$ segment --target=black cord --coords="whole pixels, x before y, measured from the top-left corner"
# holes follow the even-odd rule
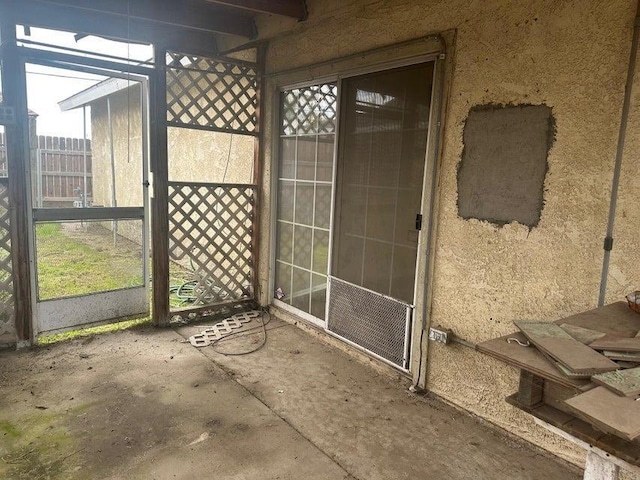
[[[261,326],[239,331],[233,332],[216,340],[211,343],[211,347],[213,347],[218,343],[240,334],[247,334],[251,335],[253,333],[248,333],[260,329],[263,334],[263,339],[260,345],[250,350],[243,352],[225,352],[214,349],[215,352],[226,356],[239,356],[246,355],[257,352],[265,346],[267,342],[267,331],[266,326],[271,322],[271,316],[267,310],[263,310],[261,317],[260,315]],[[264,318],[265,313],[268,317],[268,319],[265,323]]]

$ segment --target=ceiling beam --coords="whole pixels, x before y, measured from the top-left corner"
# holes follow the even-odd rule
[[[3,0],[3,4],[13,4],[13,8],[20,9],[28,4],[39,8],[32,9],[35,17],[38,12],[46,11],[46,7],[52,9],[48,15],[57,17],[56,23],[64,22],[65,15],[78,16],[86,15],[102,16],[103,20],[115,24],[126,23],[133,34],[135,25],[146,25],[158,27],[158,37],[171,29],[184,32],[220,33],[237,35],[247,38],[253,38],[257,35],[254,20],[246,15],[223,12],[206,2],[195,0],[183,0],[179,2],[175,0],[95,0],[91,1],[81,0]],[[80,28],[74,31],[85,33],[95,33]],[[148,37],[147,32],[142,31],[141,35]],[[37,19],[46,22],[47,18]],[[38,25],[35,21],[30,25]]]
[[[206,0],[212,3],[259,13],[280,15],[294,18],[302,21],[307,19],[308,14],[305,0]]]

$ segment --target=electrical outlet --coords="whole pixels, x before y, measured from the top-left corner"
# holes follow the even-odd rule
[[[429,330],[429,340],[444,344],[449,344],[451,340],[452,332],[448,329],[444,329],[436,327],[436,328],[431,327]]]

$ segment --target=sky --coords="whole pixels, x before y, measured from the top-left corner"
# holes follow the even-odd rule
[[[26,64],[28,108],[38,114],[37,125],[37,134],[78,138],[83,137],[83,119],[82,108],[62,113],[57,103],[109,77],[33,64]],[[35,28],[31,28],[31,36],[25,36],[22,28],[18,27],[17,35],[19,39],[24,39],[98,53],[139,60],[149,60],[153,55],[151,46],[121,43],[96,37],[88,37],[75,41],[73,33]],[[90,112],[87,108],[87,135],[90,139]]]

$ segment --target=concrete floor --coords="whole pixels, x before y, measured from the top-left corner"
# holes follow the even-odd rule
[[[275,319],[268,324],[268,342],[264,348],[247,356],[223,356],[210,347],[197,349],[182,340],[200,328],[186,327],[175,330],[140,329],[86,338],[20,352],[0,351],[0,478],[13,479],[394,479],[580,479],[579,470],[524,443],[515,440],[438,401],[407,393],[406,381],[384,375],[304,331]],[[261,335],[239,336],[216,347],[220,350],[239,352],[260,344]]]

